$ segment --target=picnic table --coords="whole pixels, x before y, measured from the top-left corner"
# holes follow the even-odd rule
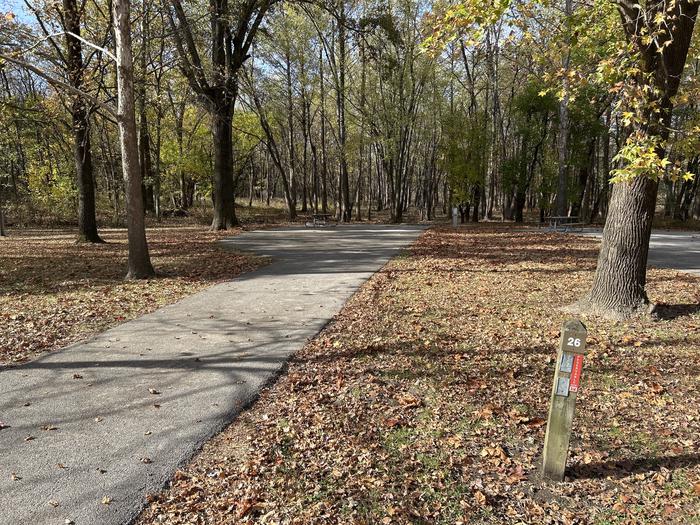
[[[549,224],[549,228],[553,231],[560,231],[560,227],[562,227],[561,231],[569,231],[571,227],[584,225],[580,221],[578,216],[549,216],[547,219]]]
[[[312,221],[306,222],[306,226],[315,228],[320,227],[328,226],[334,214],[326,213],[313,213],[311,217],[312,217]]]

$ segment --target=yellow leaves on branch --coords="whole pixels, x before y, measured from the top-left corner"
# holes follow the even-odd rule
[[[463,0],[455,4],[435,6],[432,24],[431,33],[425,40],[423,45],[425,49],[436,51],[442,48],[450,42],[459,37],[465,37],[466,45],[475,45],[483,38],[484,29],[495,24],[511,6],[513,0],[491,0],[487,2],[480,0]]]
[[[610,182],[615,183],[630,181],[637,177],[643,176],[658,180],[667,176],[671,181],[684,180],[692,180],[694,175],[681,169],[680,162],[673,163],[666,157],[659,154],[664,148],[661,139],[641,132],[634,132],[627,140],[625,144],[619,151],[613,160],[621,164],[620,168],[612,170]],[[632,120],[632,112],[624,112],[623,119]]]

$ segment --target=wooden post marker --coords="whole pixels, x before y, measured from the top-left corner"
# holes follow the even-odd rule
[[[585,351],[587,331],[584,325],[578,320],[569,320],[563,324],[561,331],[561,338],[556,360],[556,365],[543,453],[543,476],[554,481],[562,481],[564,476],[577,394],[579,389]]]

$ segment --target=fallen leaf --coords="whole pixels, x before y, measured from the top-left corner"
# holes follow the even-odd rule
[[[518,465],[505,480],[510,484],[515,484],[519,482],[527,479],[527,477],[522,467],[523,466]]]
[[[648,385],[651,390],[654,394],[659,394],[663,393],[665,389],[661,384],[654,382],[649,382]]]
[[[546,424],[546,420],[544,418],[538,417],[534,417],[536,418],[532,418],[525,424],[528,426],[536,428],[544,426]]]

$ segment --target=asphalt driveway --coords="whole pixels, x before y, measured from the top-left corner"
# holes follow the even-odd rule
[[[47,355],[22,366],[0,370],[0,419],[6,426],[0,430],[0,524],[124,524],[137,517],[148,493],[157,491],[196,450],[254,400],[259,390],[279,373],[287,359],[332,318],[356,289],[391,257],[418,237],[423,228],[414,226],[355,226],[323,229],[289,228],[245,233],[224,242],[227,248],[272,256],[272,264],[231,281],[213,286],[181,301],[107,331],[87,341]]]

